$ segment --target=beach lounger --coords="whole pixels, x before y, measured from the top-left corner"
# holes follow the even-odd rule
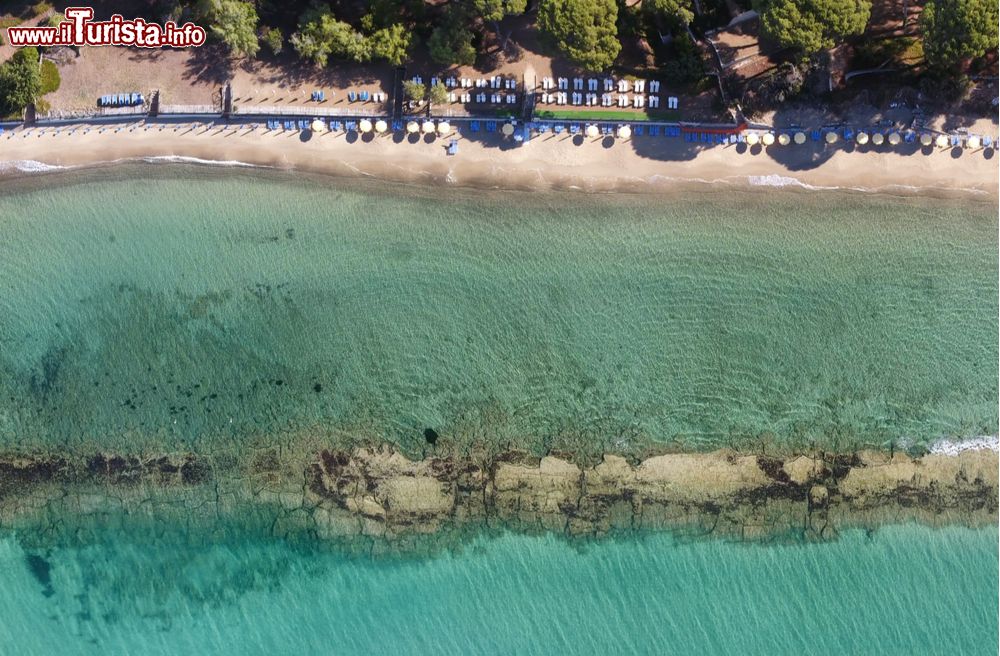
[[[951,135],[950,140],[950,145],[953,146],[957,146],[961,145],[961,137],[957,135]]]
[[[658,136],[659,134],[659,126],[652,125],[654,126],[649,126],[649,128],[648,132],[649,136]]]
[[[368,91],[361,91],[359,95],[360,100],[364,102],[366,102],[369,100],[370,96]]]
[[[989,136],[983,136],[982,139],[982,143],[984,147],[990,147],[993,143],[993,139]],[[2,133],[2,129],[0,129],[0,133]]]
[[[479,132],[480,128],[479,122],[475,120],[474,120],[470,122],[470,128],[472,132],[477,133]]]
[[[633,129],[634,134],[638,136],[640,136],[644,134],[644,130],[642,125],[635,125]]]
[[[458,144],[457,140],[453,139],[449,142],[447,149],[447,153],[449,156],[453,156],[457,154]]]
[[[286,130],[293,130],[295,129],[295,125],[294,121],[287,120],[283,122],[283,128]]]
[[[745,140],[745,135],[741,133],[741,134],[736,135],[736,139],[737,143],[745,143],[746,139]]]
[[[810,134],[812,141],[820,141],[821,137],[821,134],[819,130],[813,130]]]
[[[349,102],[355,102],[357,98],[357,94],[353,91],[349,91],[348,94],[348,98]]]
[[[569,129],[570,134],[574,134],[574,135],[579,133],[579,126],[575,124],[570,124]]]
[[[392,130],[395,131],[402,131],[404,128],[403,122],[398,120],[392,122]]]
[[[118,105],[121,106],[125,106],[127,102],[126,97],[126,96],[123,92],[122,94],[118,94]]]
[[[851,141],[854,137],[854,130],[850,128],[844,128],[842,134],[845,141]]]
[[[487,121],[486,124],[486,131],[491,133],[496,131],[496,122],[494,121]]]
[[[341,121],[332,121],[332,130],[334,131],[338,131],[341,129],[342,125]]]
[[[553,131],[555,134],[559,134],[563,133],[564,129],[564,125],[560,125],[556,124],[558,125],[553,126]]]
[[[540,124],[537,126],[537,130],[540,134],[549,132],[548,131],[548,126],[544,124]]]
[[[344,126],[345,130],[349,132],[357,130],[357,122],[353,121],[345,121]]]
[[[904,143],[914,143],[916,139],[916,134],[912,131],[906,131],[903,136]]]

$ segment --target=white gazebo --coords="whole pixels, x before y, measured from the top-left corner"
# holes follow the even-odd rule
[[[430,134],[436,131],[435,124],[431,121],[425,121],[421,127],[422,132],[426,134]]]

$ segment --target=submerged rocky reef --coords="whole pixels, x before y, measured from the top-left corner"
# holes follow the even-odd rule
[[[328,544],[367,554],[431,552],[447,547],[473,531],[554,531],[570,537],[599,537],[620,532],[671,530],[686,535],[748,540],[832,540],[844,529],[910,521],[977,526],[998,522],[998,456],[993,450],[969,450],[954,455],[932,454],[914,458],[903,453],[873,452],[774,456],[728,451],[652,455],[636,462],[610,453],[594,466],[575,464],[569,457],[534,457],[516,451],[481,457],[441,456],[412,461],[389,447],[303,453],[263,448],[241,459],[196,454],[120,455],[100,452],[87,455],[23,455],[0,457],[0,530],[14,530],[27,548],[98,540],[106,528],[144,527],[155,534],[183,527],[189,540],[216,541],[239,531],[310,544]]]

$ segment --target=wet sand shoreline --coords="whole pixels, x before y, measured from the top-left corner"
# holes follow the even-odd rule
[[[710,147],[662,137],[637,136],[625,141],[604,138],[580,140],[564,135],[540,135],[520,147],[495,135],[458,135],[414,139],[400,134],[386,135],[268,131],[221,123],[205,124],[144,123],[114,126],[78,125],[72,134],[69,127],[19,128],[0,137],[0,177],[21,176],[63,167],[74,168],[132,161],[174,161],[235,166],[254,166],[424,185],[507,190],[568,190],[594,192],[669,193],[687,189],[777,187],[810,190],[839,189],[903,195],[997,198],[998,170],[991,152],[911,147],[892,150],[841,144],[833,148],[818,144],[760,149],[734,145]],[[445,146],[454,137],[460,149],[455,157],[445,156]]]

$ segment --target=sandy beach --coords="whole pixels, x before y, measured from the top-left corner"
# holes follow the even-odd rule
[[[808,188],[844,188],[892,193],[969,194],[997,197],[998,168],[993,149],[923,148],[914,143],[892,148],[839,143],[832,147],[812,142],[799,146],[712,146],[688,143],[678,138],[635,136],[627,140],[549,134],[537,135],[521,146],[494,134],[468,132],[466,128],[445,137],[396,133],[383,135],[334,132],[268,131],[263,125],[153,121],[67,125],[10,129],[0,137],[0,175],[45,171],[52,167],[76,167],[134,159],[187,158],[208,162],[265,166],[346,176],[359,175],[394,181],[506,189],[580,189],[588,191],[670,192],[682,184],[797,186]],[[458,143],[458,155],[448,157],[444,149],[453,137]]]

